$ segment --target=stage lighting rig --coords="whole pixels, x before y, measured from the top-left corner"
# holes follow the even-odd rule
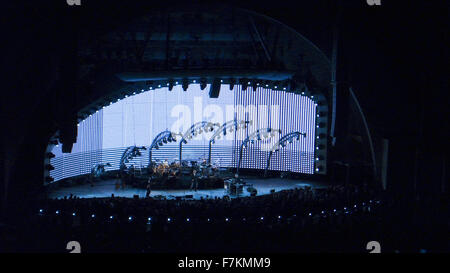
[[[222,134],[224,137],[227,133],[227,130],[230,134],[231,133],[240,129],[244,129],[248,127],[247,126],[252,124],[252,121],[238,120],[234,119],[234,120],[227,121],[218,128],[210,139],[209,142],[208,163],[211,163],[211,158],[212,144],[214,144],[216,140],[220,139]]]
[[[296,132],[292,132],[285,135],[280,138],[280,140],[275,143],[272,147],[269,153],[265,170],[264,176],[266,177],[267,175],[268,169],[270,165],[270,160],[273,153],[278,151],[282,148],[286,147],[287,143],[293,143],[294,140],[299,141],[301,136],[305,138],[306,138],[306,133],[302,133],[297,131]]]
[[[179,146],[179,159],[181,163],[182,157],[182,146],[183,144],[187,144],[188,140],[190,140],[194,137],[200,134],[214,131],[214,127],[215,128],[221,127],[219,123],[215,123],[203,121],[193,124],[182,136]]]
[[[176,135],[179,135],[176,133],[174,133],[167,130],[165,130],[157,135],[153,140],[149,148],[149,164],[153,163],[152,162],[152,150],[153,148],[157,150],[159,150],[159,147],[163,146],[163,145],[173,141],[174,143],[176,140]]]
[[[262,128],[264,129],[259,129],[248,135],[242,143],[239,150],[239,156],[236,174],[237,175],[239,174],[239,170],[242,160],[243,153],[243,149],[247,147],[249,142],[253,143],[258,140],[266,139],[267,140],[272,138],[280,134],[281,134],[281,130],[277,129],[269,128]]]
[[[140,156],[142,155],[141,150],[145,150],[148,149],[144,146],[139,147],[137,146],[131,146],[127,148],[122,155],[120,162],[120,166],[119,164],[121,170],[126,167],[125,163],[129,163],[134,157]]]

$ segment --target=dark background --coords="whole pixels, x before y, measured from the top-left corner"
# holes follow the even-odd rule
[[[442,190],[442,175],[446,145],[449,139],[447,110],[448,104],[448,1],[392,1],[382,0],[382,6],[368,6],[365,0],[344,0],[340,26],[341,38],[340,46],[341,62],[339,66],[349,85],[353,86],[374,135],[390,139],[388,183],[390,190],[398,195],[432,197]],[[156,8],[175,8],[179,2],[206,5],[217,3],[233,5],[261,13],[280,21],[293,28],[310,40],[330,57],[332,45],[332,27],[335,11],[335,1],[329,0],[299,1],[245,1],[118,1],[114,0],[106,1],[81,0],[81,7],[69,7],[64,0],[49,1],[10,1],[2,4],[2,49],[3,83],[0,99],[2,131],[1,138],[1,193],[9,192],[9,200],[18,200],[31,188],[38,188],[41,180],[42,154],[55,122],[50,119],[51,99],[47,96],[60,68],[59,64],[66,49],[71,47],[72,30],[91,32],[96,36]],[[3,182],[9,178],[13,182],[9,185]]]

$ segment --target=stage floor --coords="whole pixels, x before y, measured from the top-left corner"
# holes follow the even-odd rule
[[[111,197],[112,194],[117,197],[132,197],[137,194],[140,197],[145,197],[146,191],[145,189],[141,189],[129,187],[124,189],[115,189],[116,180],[107,180],[96,182],[93,187],[88,184],[83,185],[52,189],[48,192],[47,197],[51,199],[69,197],[71,193],[75,196],[82,198],[92,198]],[[253,184],[253,187],[257,189],[257,195],[269,194],[273,188],[276,192],[283,190],[309,186],[313,188],[321,188],[326,187],[326,183],[276,178],[265,179],[251,178],[244,178],[245,182]],[[177,197],[183,197],[187,195],[192,195],[193,199],[208,198],[222,197],[228,193],[222,187],[221,189],[189,190],[182,189],[180,190],[152,190],[150,196],[153,197],[160,195],[164,196],[168,199],[174,199]],[[242,194],[238,196],[230,196],[231,198],[247,196],[251,194],[244,189]]]

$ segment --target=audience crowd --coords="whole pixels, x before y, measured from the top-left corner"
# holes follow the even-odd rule
[[[364,186],[349,186],[333,186],[323,189],[299,188],[253,197],[227,198],[207,198],[199,200],[158,200],[151,198],[122,198],[118,197],[85,199],[72,196],[61,199],[45,199],[28,206],[21,216],[22,223],[18,222],[14,227],[3,227],[1,240],[4,251],[55,252],[68,252],[65,245],[70,241],[78,241],[84,252],[225,252],[231,253],[252,252],[368,252],[365,247],[369,241],[379,241],[385,251],[394,252],[445,251],[449,245],[436,243],[440,238],[433,238],[433,232],[446,232],[438,228],[448,228],[448,220],[442,227],[434,226],[413,229],[414,222],[409,215],[394,210],[400,208],[394,200]]]

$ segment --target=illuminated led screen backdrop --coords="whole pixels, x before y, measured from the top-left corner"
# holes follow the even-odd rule
[[[50,162],[56,168],[50,172],[55,182],[64,178],[90,173],[92,166],[101,163],[111,163],[105,170],[117,170],[123,151],[130,146],[149,146],[156,135],[165,130],[169,130],[175,133],[184,132],[195,122],[208,121],[222,124],[233,119],[251,121],[251,125],[223,136],[212,145],[212,162],[222,167],[237,167],[239,146],[246,137],[257,129],[264,128],[280,129],[283,133],[270,140],[261,140],[249,145],[243,152],[242,168],[265,169],[267,159],[270,149],[281,136],[296,131],[306,133],[306,137],[292,143],[274,153],[271,160],[270,169],[275,170],[312,174],[314,170],[314,158],[316,106],[311,98],[297,94],[258,87],[255,93],[250,86],[244,91],[239,84],[229,91],[229,85],[222,85],[219,98],[208,98],[209,85],[202,91],[199,84],[190,84],[187,91],[183,91],[181,86],[175,86],[171,92],[166,88],[151,90],[133,95],[114,102],[93,114],[78,124],[78,136],[71,153],[62,154],[61,145],[55,146],[52,152],[56,155]],[[183,145],[183,159],[208,159],[208,141],[213,133],[203,133]],[[178,159],[180,136],[177,142],[165,144],[157,150],[153,149],[152,160],[173,160]],[[148,149],[127,165],[145,168],[149,162]]]

